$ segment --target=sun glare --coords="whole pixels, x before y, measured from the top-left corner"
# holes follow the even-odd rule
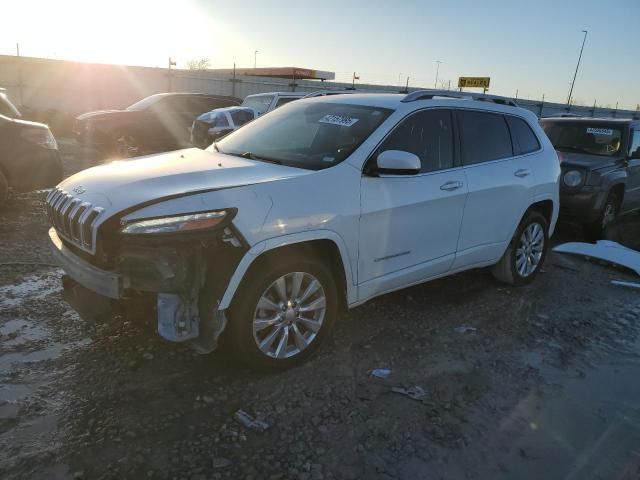
[[[114,0],[107,2],[67,0],[57,2],[25,0],[2,8],[13,18],[20,19],[29,18],[29,23],[21,25],[19,19],[13,31],[6,30],[2,35],[5,43],[13,36],[20,44],[23,55],[49,57],[89,62],[155,66],[165,66],[169,57],[176,58],[180,65],[192,59],[206,57],[216,64],[228,62],[229,52],[243,43],[241,38],[230,35],[221,23],[204,12],[193,2],[146,1]],[[39,12],[38,16],[29,15],[35,10]]]

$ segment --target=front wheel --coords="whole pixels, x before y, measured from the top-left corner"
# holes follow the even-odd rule
[[[614,222],[618,216],[621,203],[616,192],[610,192],[600,214],[596,221],[588,225],[586,229],[589,237],[593,240],[598,240],[602,238],[606,228]]]
[[[335,322],[337,311],[337,291],[331,270],[319,260],[294,256],[294,258],[263,262],[258,268],[249,272],[250,276],[240,287],[230,313],[229,336],[234,351],[241,361],[258,370],[282,370],[302,363],[316,351],[328,336]]]
[[[548,245],[548,221],[539,211],[529,211],[520,223],[508,247],[500,261],[491,270],[494,277],[500,282],[516,286],[526,285],[531,282],[540,271],[546,256]]]

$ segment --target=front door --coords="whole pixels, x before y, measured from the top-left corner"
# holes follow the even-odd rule
[[[422,167],[419,175],[397,175],[363,176],[361,184],[361,212],[358,269],[359,299],[363,300],[372,296],[425,280],[448,271],[454,259],[467,191],[466,180],[463,170],[457,165],[451,111],[444,109],[427,109],[413,114],[401,122],[383,142],[369,161],[374,161],[378,154],[387,150],[400,150],[413,153],[420,158]]]
[[[640,158],[629,158],[627,164],[628,178],[626,188],[625,199],[623,207],[623,210],[640,209]],[[629,151],[629,157],[635,154],[636,157],[640,157],[640,129],[635,129],[631,131],[632,136]]]

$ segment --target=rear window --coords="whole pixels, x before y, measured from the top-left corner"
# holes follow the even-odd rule
[[[538,140],[534,133],[528,124],[522,119],[510,116],[506,116],[507,122],[509,125],[514,141],[514,148],[517,154],[527,154],[536,151],[540,149],[540,145]]]
[[[555,149],[562,151],[607,156],[613,156],[618,154],[621,146],[622,130],[615,125],[580,121],[580,122],[569,121],[547,122],[542,122],[543,129],[549,138]]]
[[[465,165],[471,165],[509,157],[513,155],[511,136],[503,115],[485,112],[458,110],[457,113],[460,131],[463,159]]]

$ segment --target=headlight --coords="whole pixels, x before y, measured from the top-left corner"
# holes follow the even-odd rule
[[[569,187],[576,187],[582,184],[584,180],[584,175],[581,171],[577,170],[568,170],[563,176],[563,180],[565,184]]]
[[[125,225],[120,231],[125,234],[136,234],[140,235],[153,234],[164,234],[199,231],[209,229],[218,225],[224,220],[227,215],[227,211],[214,211],[167,217],[141,220],[132,222]]]

